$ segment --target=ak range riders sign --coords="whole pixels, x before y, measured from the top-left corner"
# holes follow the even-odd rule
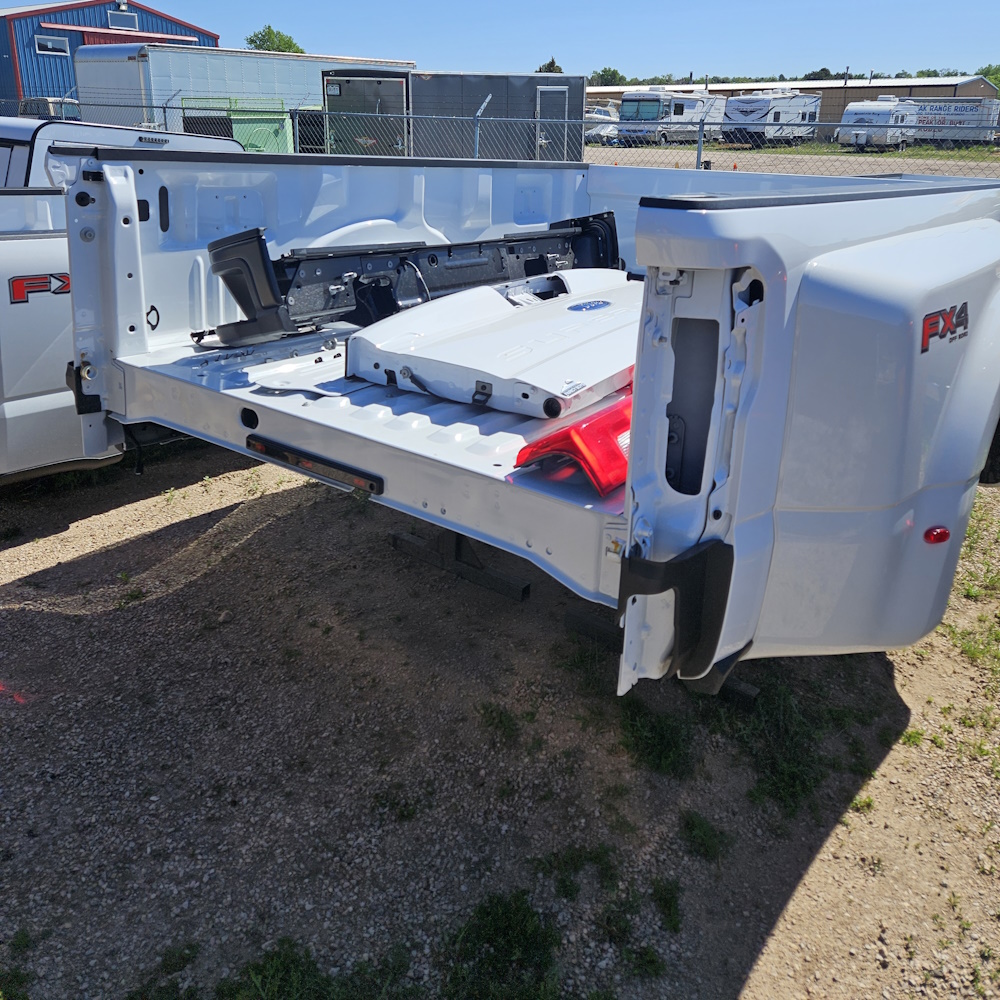
[[[943,339],[948,338],[950,343],[968,336],[969,327],[968,302],[963,302],[960,306],[954,305],[948,308],[927,314],[923,319],[922,330],[921,353],[926,353],[929,349],[931,340],[935,338]]]

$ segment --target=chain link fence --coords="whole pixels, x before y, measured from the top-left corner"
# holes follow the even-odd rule
[[[466,118],[412,115],[329,113],[317,108],[285,108],[281,100],[226,98],[188,98],[162,105],[100,104],[38,98],[28,100],[49,103],[35,108],[36,116],[73,119],[79,111],[84,120],[124,126],[234,138],[251,152],[534,161],[582,161],[609,165],[827,175],[892,174],[905,173],[1000,178],[1000,126],[950,124],[945,120],[907,124],[818,122],[800,126],[784,126],[691,122],[650,129],[640,139],[611,122],[492,118],[485,115]],[[0,102],[0,114],[17,114],[17,102]]]

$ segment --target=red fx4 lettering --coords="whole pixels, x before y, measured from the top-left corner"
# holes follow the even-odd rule
[[[70,275],[63,273],[12,277],[8,280],[11,305],[27,303],[31,294],[38,293],[49,293],[57,295],[70,293]]]
[[[934,338],[958,337],[959,328],[964,330],[963,336],[969,332],[968,302],[964,302],[960,306],[954,305],[949,308],[927,314],[923,319],[922,330],[921,353],[929,351],[930,341]]]

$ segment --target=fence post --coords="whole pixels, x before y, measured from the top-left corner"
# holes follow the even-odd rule
[[[478,159],[479,155],[480,123],[480,119],[492,97],[492,93],[489,93],[475,114],[474,139],[474,158]]]
[[[704,114],[702,118],[699,122],[699,127],[697,145],[696,160],[695,169],[702,169],[702,161],[703,145],[705,126],[705,118]]]
[[[293,140],[293,152],[300,153],[299,129],[298,108],[292,108],[289,113],[291,120]]]

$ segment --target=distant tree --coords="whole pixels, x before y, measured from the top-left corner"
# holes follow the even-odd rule
[[[905,70],[901,70],[894,75],[894,79],[912,79],[912,74]]]
[[[588,81],[589,85],[594,86],[622,86],[626,85],[628,81],[624,74],[614,68],[606,67],[598,71],[595,70],[591,75]]]
[[[990,64],[979,68],[976,72],[977,75],[984,76],[1000,89],[1000,64]]]
[[[889,75],[885,73],[877,72],[872,73],[872,79],[889,79]]]
[[[555,73],[559,74],[563,73],[561,66],[559,66],[553,56],[549,61],[540,66],[537,71],[539,73]]]
[[[828,80],[836,78],[840,74],[835,75],[826,67],[822,67],[822,68],[803,74],[801,80]]]
[[[915,76],[918,78],[930,78],[937,77],[941,75],[937,69],[921,69],[916,72]]]
[[[257,50],[278,52],[305,53],[304,49],[298,45],[290,35],[276,30],[269,24],[265,24],[261,29],[247,36],[245,40],[249,48]]]
[[[777,80],[779,82],[783,82],[787,81],[787,79],[784,74],[779,74]]]

